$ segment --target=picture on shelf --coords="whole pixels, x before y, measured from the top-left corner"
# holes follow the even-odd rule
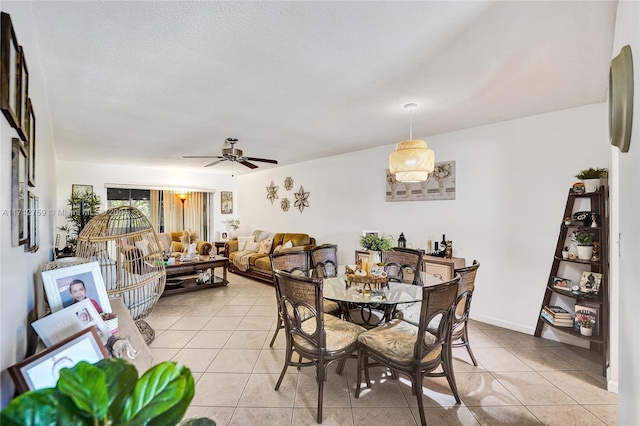
[[[86,263],[47,271],[41,273],[49,305],[52,312],[65,308],[84,300],[89,300],[92,304],[98,313],[111,312],[111,308],[101,272],[98,262],[90,262]]]
[[[602,274],[594,272],[587,271],[583,271],[581,279],[579,284],[581,293],[598,293],[602,278]]]
[[[92,364],[109,356],[108,352],[101,342],[93,327],[89,327],[36,354],[12,366],[8,369],[18,391],[22,393],[33,390],[56,387],[61,368],[70,368],[82,360]]]
[[[594,336],[599,334],[599,308],[594,306],[576,304],[574,310],[575,308],[575,316],[574,327],[576,331],[580,331],[580,322],[587,320],[592,323],[593,332]]]
[[[569,291],[571,290],[572,284],[571,280],[566,278],[558,277],[553,277],[553,288]]]
[[[48,315],[32,323],[32,326],[45,345],[49,347],[58,343],[70,336],[90,326],[94,328],[102,343],[106,343],[111,334],[108,327],[89,300],[86,299],[81,302],[76,303],[71,306]]]

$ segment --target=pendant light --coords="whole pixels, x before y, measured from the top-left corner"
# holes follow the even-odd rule
[[[422,140],[412,138],[412,109],[417,107],[416,103],[405,104],[404,109],[409,109],[410,113],[410,138],[401,142],[396,145],[396,150],[390,154],[389,163],[390,173],[395,175],[397,181],[404,182],[422,182],[427,180],[429,174],[434,171],[435,156],[433,151],[429,149],[426,142]]]

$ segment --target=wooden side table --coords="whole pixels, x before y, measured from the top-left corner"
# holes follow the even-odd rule
[[[216,241],[215,240],[214,245],[216,249],[216,255],[220,255],[221,253],[221,248],[222,250],[222,254],[226,253],[224,248],[226,243],[226,241]]]

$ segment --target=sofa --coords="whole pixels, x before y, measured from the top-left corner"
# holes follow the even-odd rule
[[[182,246],[181,239],[183,232],[181,231],[179,232],[171,232],[157,233],[158,238],[162,245],[162,250],[169,253],[180,252],[185,252],[186,248]],[[210,255],[212,248],[212,244],[200,239],[196,245],[196,251],[201,255]]]
[[[299,233],[273,233],[265,231],[257,230],[250,236],[244,237],[240,236],[237,240],[232,240],[225,243],[225,250],[230,260],[229,265],[229,271],[241,275],[253,278],[269,283],[273,283],[272,273],[270,259],[269,255],[277,251],[290,251],[309,250],[317,245],[315,239],[307,234]],[[262,246],[263,250],[243,250],[239,250],[239,245],[245,243],[248,237],[253,237],[253,247],[249,248],[255,248],[255,243]]]

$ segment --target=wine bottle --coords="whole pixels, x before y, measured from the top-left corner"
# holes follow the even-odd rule
[[[439,250],[438,249],[438,244],[440,244],[436,241],[434,244],[434,249],[432,253],[435,254],[437,254]]]
[[[447,242],[445,236],[445,234],[443,234],[442,241],[440,242],[441,250],[441,251],[445,251],[447,246]]]

